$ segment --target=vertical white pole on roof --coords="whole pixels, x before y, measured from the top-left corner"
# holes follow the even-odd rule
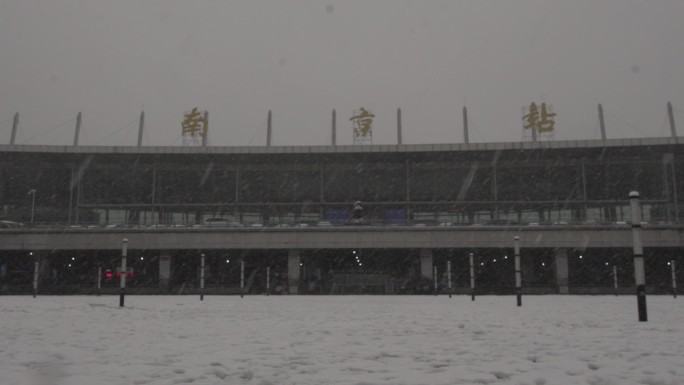
[[[16,135],[18,127],[19,121],[19,114],[17,111],[14,116],[13,124],[12,129],[10,143],[10,145],[14,145],[15,143]]]

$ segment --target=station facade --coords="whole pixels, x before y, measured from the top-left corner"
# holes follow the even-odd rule
[[[446,262],[452,262],[454,287],[467,287],[463,267],[469,253],[476,253],[482,292],[512,292],[512,271],[508,274],[513,244],[492,244],[489,248],[469,243],[463,232],[482,227],[482,231],[513,236],[518,228],[610,228],[630,224],[629,191],[640,192],[642,222],[654,229],[677,229],[684,215],[680,206],[684,192],[684,148],[675,137],[673,138],[471,144],[271,147],[154,147],[0,146],[0,219],[23,224],[22,228],[0,229],[0,237],[45,235],[56,239],[70,234],[135,233],[233,234],[268,234],[282,230],[296,239],[300,234],[331,231],[331,242],[301,249],[266,247],[259,243],[214,246],[198,244],[132,245],[131,253],[136,276],[130,279],[143,291],[192,291],[197,281],[197,256],[204,252],[210,262],[208,280],[217,293],[232,292],[240,261],[246,262],[252,292],[264,291],[264,268],[272,265],[275,279],[273,290],[280,285],[280,291],[322,293],[379,292],[427,292],[437,265],[439,286],[444,290]],[[618,266],[622,289],[632,290],[630,247],[591,247],[579,240],[571,247],[531,247],[524,262],[526,289],[531,292],[603,292],[612,285],[611,266]],[[69,247],[43,250],[27,242],[1,250],[3,290],[8,293],[23,286],[28,253],[41,254],[43,284],[67,291],[93,287],[93,271],[99,266],[116,274],[117,246]],[[339,236],[345,243],[335,241],[335,229],[366,233],[376,228],[407,228],[406,237],[422,237],[430,227],[464,240],[442,248],[408,247],[404,244],[375,246]],[[678,260],[676,243],[655,244],[649,246],[652,282],[667,283],[667,261]]]

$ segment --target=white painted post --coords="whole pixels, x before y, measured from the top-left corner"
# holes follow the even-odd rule
[[[618,288],[617,268],[614,264],[613,269],[614,286],[615,292],[616,297],[618,294],[617,290]]]
[[[435,266],[433,266],[433,273],[434,289],[434,293],[436,297],[438,295],[437,290],[438,286],[437,277],[437,267]]]
[[[241,260],[240,280],[241,298],[243,298],[244,294],[244,260]]]
[[[101,283],[102,271],[102,267],[100,266],[98,266],[98,270],[97,285],[97,296],[100,296],[101,292]]]
[[[200,277],[200,299],[202,302],[204,297],[205,277],[205,255],[203,252],[201,255]]]
[[[452,298],[452,294],[451,273],[451,261],[448,261],[447,264],[448,285],[449,293],[449,298]]]
[[[266,295],[269,296],[270,292],[270,267],[267,267],[266,270]]]
[[[673,297],[676,298],[677,298],[677,286],[676,281],[675,264],[675,260],[671,260],[671,271],[672,281]]]
[[[36,256],[34,259],[34,264],[33,285],[33,298],[36,298],[37,294],[38,281],[39,269],[39,264],[38,259]],[[32,251],[29,255],[33,255]]]
[[[641,213],[639,199],[639,194],[636,190],[629,193],[630,203],[631,220],[633,240],[635,274],[635,281],[637,288],[637,292],[638,316],[640,322],[647,322],[647,316],[645,274],[643,251],[641,219]]]
[[[473,253],[470,253],[469,256],[470,276],[471,299],[471,301],[475,301],[475,290],[474,292],[475,286],[474,263],[474,257]]]
[[[521,277],[521,272],[520,249],[520,239],[517,235],[514,238],[515,269],[515,282],[516,286],[515,289],[517,300],[517,305],[518,307],[522,306],[522,302]]]
[[[127,259],[127,245],[128,241],[125,237],[122,241],[122,255],[121,264],[120,287],[120,307],[124,307],[125,290],[127,269],[126,265]]]

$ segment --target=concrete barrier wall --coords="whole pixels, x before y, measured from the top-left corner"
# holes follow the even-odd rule
[[[497,227],[436,227],[432,228],[354,227],[319,228],[267,228],[255,230],[250,228],[226,229],[175,229],[67,230],[0,230],[0,250],[119,250],[123,237],[128,239],[129,249],[181,250],[186,249],[297,249],[404,248],[416,249],[473,248],[512,248],[514,235],[520,236],[523,248],[576,248],[582,250],[589,248],[616,247],[628,248],[632,246],[631,228],[624,226],[604,227],[578,226],[556,227],[520,227],[503,228]],[[684,247],[684,226],[653,227],[644,229],[644,247]]]

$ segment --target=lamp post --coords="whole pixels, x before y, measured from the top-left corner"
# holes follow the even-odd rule
[[[27,194],[32,196],[31,212],[30,217],[30,223],[33,223],[34,221],[34,216],[35,200],[36,190],[34,189],[30,189]]]

